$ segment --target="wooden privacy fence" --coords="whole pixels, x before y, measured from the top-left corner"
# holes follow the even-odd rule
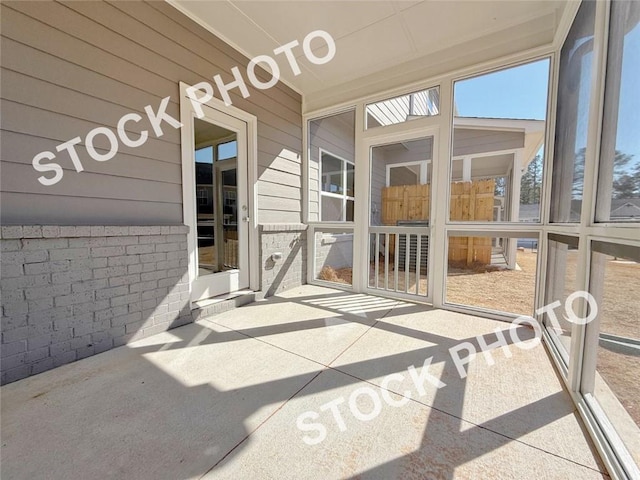
[[[429,220],[430,201],[430,185],[407,185],[382,188],[382,225],[396,225],[402,221],[424,221]],[[493,221],[493,214],[495,183],[494,178],[469,182],[455,182],[451,184],[450,211],[450,219],[454,221]],[[486,264],[491,263],[491,237],[450,237],[448,260],[469,264],[474,262]],[[392,243],[390,247],[390,253],[395,254],[395,247]]]

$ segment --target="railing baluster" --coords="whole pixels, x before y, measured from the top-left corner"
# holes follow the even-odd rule
[[[416,264],[416,295],[420,295],[420,286],[421,264],[421,257],[422,235],[417,233]]]
[[[385,233],[385,258],[384,279],[384,289],[388,291],[388,282],[389,260],[389,234]]]
[[[376,289],[379,289],[379,263],[380,241],[380,233],[376,233],[375,236],[375,277],[374,284]]]
[[[369,228],[370,244],[374,258],[368,268],[369,275],[373,274],[375,278],[368,280],[368,288],[410,295],[428,296],[423,291],[421,282],[422,278],[428,279],[428,271],[423,275],[421,265],[425,260],[423,250],[423,243],[428,241],[429,235],[422,233],[420,228],[388,226],[378,226]],[[415,288],[409,285],[415,274]],[[404,277],[400,276],[400,268],[404,268]],[[401,254],[405,254],[404,261]],[[380,259],[383,254],[385,259]],[[380,276],[384,274],[384,280]],[[404,245],[400,244],[404,240]]]
[[[397,292],[398,290],[398,268],[399,258],[400,244],[399,242],[400,236],[397,232],[395,235],[394,250],[394,291]]]
[[[412,234],[406,234],[405,237],[405,285],[404,292],[409,294],[409,284],[410,276],[409,272],[410,266],[411,242]]]

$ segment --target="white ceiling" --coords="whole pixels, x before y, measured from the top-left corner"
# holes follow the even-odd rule
[[[195,118],[194,125],[194,136],[196,145],[206,143],[233,136],[235,133],[224,128],[209,122]]]
[[[300,46],[296,50],[303,74],[295,76],[289,70],[282,55],[278,55],[284,81],[307,97],[330,97],[339,89],[364,91],[366,86],[389,86],[383,80],[406,83],[425,77],[430,68],[435,73],[435,66],[449,63],[453,66],[462,61],[464,65],[551,43],[567,0],[546,0],[400,1],[234,1],[227,0],[214,1],[170,0],[172,4],[193,18],[249,57],[272,53],[273,49],[294,40],[301,42],[310,31],[325,30],[336,40],[336,55],[328,64],[314,65],[305,58]]]

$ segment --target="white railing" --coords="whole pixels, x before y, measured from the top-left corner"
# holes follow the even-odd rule
[[[429,292],[427,288],[429,228],[424,226],[417,227],[401,226],[375,226],[369,228],[369,274],[368,287],[375,290],[427,297]]]

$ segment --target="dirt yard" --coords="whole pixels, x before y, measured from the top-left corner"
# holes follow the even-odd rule
[[[604,280],[604,300],[599,304],[601,324],[600,332],[640,340],[640,264],[617,261],[613,259],[609,259],[606,266]],[[640,356],[627,355],[613,352],[601,343],[598,351],[597,368],[601,375],[638,426],[640,426]]]
[[[481,307],[494,310],[530,315],[533,313],[534,305],[535,283],[537,253],[528,250],[524,252],[518,251],[517,258],[518,270],[500,269],[479,274],[476,270],[468,270],[457,268],[450,268],[447,276],[446,295],[447,302]]]

